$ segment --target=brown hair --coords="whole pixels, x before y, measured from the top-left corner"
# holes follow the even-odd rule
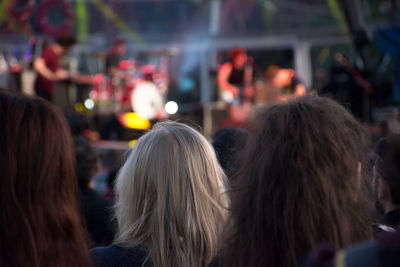
[[[81,225],[76,203],[76,180],[74,170],[74,158],[70,133],[66,122],[62,116],[51,104],[39,99],[16,95],[0,89],[0,237],[0,266],[88,266],[90,262],[84,231]]]
[[[64,48],[70,48],[74,46],[77,42],[77,40],[75,36],[71,34],[62,34],[58,36],[57,36],[55,40],[55,42]]]
[[[380,139],[377,143],[375,147],[375,153],[377,157],[374,164],[378,174],[388,185],[390,189],[390,193],[392,200],[393,204],[400,205],[400,134],[392,134],[384,138]]]
[[[372,232],[359,177],[358,168],[363,163],[368,150],[368,138],[362,127],[348,111],[330,99],[313,96],[306,96],[281,104],[272,106],[260,115],[257,122],[259,127],[255,132],[255,137],[250,142],[246,156],[239,174],[233,181],[231,216],[227,233],[227,246],[223,249],[222,266],[294,266],[298,259],[318,244],[326,242],[331,243],[337,248],[345,247],[356,241],[371,238]]]

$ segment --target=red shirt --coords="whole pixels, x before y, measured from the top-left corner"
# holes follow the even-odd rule
[[[60,65],[60,59],[58,55],[53,51],[49,45],[48,47],[44,48],[41,55],[41,58],[43,58],[46,66],[49,69],[53,72],[55,72],[59,69]],[[53,93],[54,87],[54,82],[47,79],[43,76],[38,73],[37,76],[35,83],[35,91],[45,91],[49,93]]]

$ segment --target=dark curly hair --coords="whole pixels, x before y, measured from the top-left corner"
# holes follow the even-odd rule
[[[222,265],[231,267],[240,266],[294,266],[298,259],[318,244],[326,242],[331,243],[337,248],[343,248],[357,241],[371,238],[373,228],[369,221],[367,200],[363,193],[367,183],[361,182],[359,172],[360,163],[364,164],[369,146],[369,139],[363,128],[349,112],[337,103],[329,99],[315,96],[305,96],[268,108],[258,117],[254,137],[247,146],[246,156],[238,175],[232,181],[232,191],[231,218],[227,225],[226,238],[226,245],[222,250]]]
[[[400,205],[400,134],[392,134],[385,138],[380,139],[377,143],[374,150],[377,156],[378,156],[375,163],[376,168],[379,176],[386,181],[390,189],[391,196],[393,204]]]

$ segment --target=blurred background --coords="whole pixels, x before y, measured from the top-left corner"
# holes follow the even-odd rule
[[[284,92],[281,88],[301,84],[310,93],[332,96],[349,108],[366,126],[372,134],[382,136],[388,131],[398,131],[398,106],[400,102],[400,0],[151,0],[1,0],[0,5],[0,86],[32,95],[36,72],[33,64],[47,45],[51,44],[56,37],[66,33],[73,34],[78,42],[63,60],[63,68],[80,77],[79,81],[57,83],[54,101],[69,117],[75,131],[90,131],[91,139],[132,140],[155,121],[167,118],[191,121],[201,126],[206,136],[210,136],[219,128],[243,123],[260,107],[279,102]],[[251,107],[244,119],[235,119],[229,114],[231,105],[222,100],[218,79],[221,66],[229,61],[230,52],[237,47],[244,49],[252,69],[252,88]],[[125,46],[118,60],[118,68],[124,71],[124,80],[116,84],[107,70],[106,62],[111,50],[120,44]],[[279,70],[290,71],[290,80],[283,85],[273,81]]]

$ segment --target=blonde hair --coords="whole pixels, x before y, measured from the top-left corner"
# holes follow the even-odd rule
[[[218,242],[225,219],[225,213],[228,202],[225,192],[225,176],[216,158],[214,150],[204,137],[195,130],[183,124],[174,122],[162,122],[155,125],[151,131],[140,138],[131,152],[129,157],[119,173],[116,184],[117,197],[116,214],[119,226],[119,230],[116,242],[119,246],[130,247],[143,246],[147,248],[148,254],[146,261],[150,260],[154,266],[206,266],[216,254],[218,249]]]

